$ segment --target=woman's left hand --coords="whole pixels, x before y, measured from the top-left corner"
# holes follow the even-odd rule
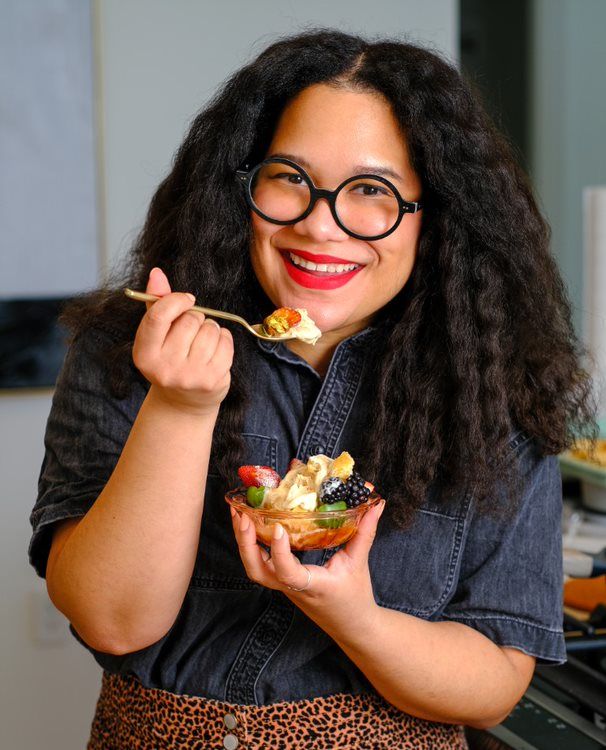
[[[275,525],[270,555],[257,543],[254,525],[245,513],[239,514],[232,508],[232,520],[241,558],[248,576],[253,581],[269,588],[281,591],[322,628],[333,633],[344,633],[353,627],[360,628],[360,618],[371,617],[376,609],[368,563],[368,555],[376,534],[377,524],[386,502],[382,501],[364,514],[354,537],[323,566],[302,564],[291,552],[288,534],[280,524]],[[300,592],[288,587],[305,588]]]

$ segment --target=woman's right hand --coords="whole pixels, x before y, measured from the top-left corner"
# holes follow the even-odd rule
[[[133,363],[151,383],[153,393],[164,402],[180,410],[199,415],[214,414],[229,391],[234,351],[232,333],[201,313],[188,312],[195,302],[193,295],[182,293],[172,293],[168,279],[161,269],[153,268],[145,291],[163,298],[149,305],[136,333],[133,350]]]

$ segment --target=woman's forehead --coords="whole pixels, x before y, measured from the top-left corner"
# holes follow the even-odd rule
[[[305,89],[285,107],[280,117],[266,156],[284,156],[297,162],[316,178],[351,175],[368,171],[402,183],[410,181],[412,167],[405,138],[388,102],[379,94],[319,84]]]

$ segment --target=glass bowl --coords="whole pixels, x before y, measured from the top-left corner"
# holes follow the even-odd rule
[[[315,511],[287,511],[268,508],[254,508],[246,502],[246,488],[240,487],[227,493],[224,500],[238,512],[246,513],[254,524],[258,541],[270,547],[274,525],[279,522],[288,533],[291,549],[302,551],[307,550],[332,548],[343,544],[353,537],[364,514],[381,501],[382,497],[373,491],[366,502],[353,509],[321,512]]]

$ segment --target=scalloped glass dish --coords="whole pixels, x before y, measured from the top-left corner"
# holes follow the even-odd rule
[[[269,508],[253,508],[246,502],[246,489],[241,487],[227,493],[224,500],[238,512],[246,513],[254,524],[258,540],[270,547],[274,525],[279,522],[288,533],[291,549],[300,551],[330,548],[344,544],[355,535],[361,520],[366,512],[380,502],[381,496],[373,491],[366,502],[352,509],[325,512],[311,511],[286,511]]]

